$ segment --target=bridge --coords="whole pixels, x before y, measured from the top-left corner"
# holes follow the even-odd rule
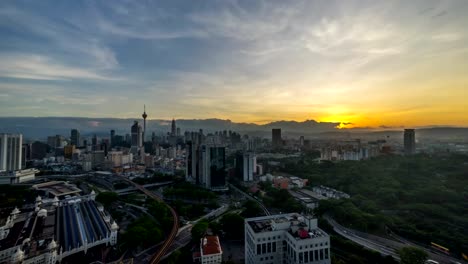
[[[119,195],[125,195],[139,190],[134,186],[132,186],[122,189],[115,190],[114,192],[118,194]],[[168,181],[164,182],[154,183],[149,184],[141,185],[143,188],[156,187],[164,186],[169,185],[173,183],[173,181]]]
[[[159,251],[154,254],[151,258],[149,262],[150,264],[154,264],[159,263],[161,259],[166,253],[174,241],[179,229],[178,227],[179,219],[177,214],[173,208],[164,202],[165,201],[141,185],[135,183],[129,179],[122,176],[118,176],[123,180],[134,186],[137,189],[145,194],[149,197],[157,201],[166,205],[170,211],[172,215],[173,219],[173,225],[169,234],[169,235],[159,250]]]

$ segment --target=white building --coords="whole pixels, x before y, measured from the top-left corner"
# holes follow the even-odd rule
[[[15,184],[22,183],[36,179],[35,178],[35,174],[39,172],[39,170],[35,169],[24,169],[26,170],[21,170],[6,172],[0,173],[0,184]]]
[[[2,133],[4,134],[0,134],[0,171],[11,171],[20,170],[22,167],[22,134],[6,134]]]
[[[200,248],[200,260],[201,264],[218,264],[222,263],[222,250],[220,242],[218,236],[207,236],[201,239]]]
[[[330,236],[317,226],[317,219],[310,216],[304,216],[294,213],[290,214],[276,215],[252,218],[245,219],[245,264],[257,264],[268,263],[281,264],[285,263],[290,264],[300,263],[331,264],[330,247]]]

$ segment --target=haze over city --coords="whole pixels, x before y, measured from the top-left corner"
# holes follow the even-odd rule
[[[143,103],[148,106],[149,119],[196,118],[217,118],[261,124],[279,120],[315,121],[341,123],[340,127],[401,127],[441,125],[468,127],[468,108],[466,103],[468,76],[468,25],[466,1],[423,1],[160,1],[156,2],[130,1],[1,1],[0,6],[0,116],[54,116],[134,118],[140,116]]]

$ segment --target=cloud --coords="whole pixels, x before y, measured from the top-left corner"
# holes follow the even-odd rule
[[[48,57],[34,54],[0,54],[0,76],[3,77],[25,79],[50,80],[66,80],[77,79],[108,80],[119,80],[116,78],[110,77],[98,74],[92,71],[62,64]]]
[[[459,40],[463,38],[462,37],[460,34],[456,33],[440,33],[442,34],[437,34],[432,36],[432,40],[439,42],[454,42]]]

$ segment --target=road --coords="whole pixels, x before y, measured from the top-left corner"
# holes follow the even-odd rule
[[[151,198],[166,205],[170,211],[172,215],[173,219],[173,225],[169,234],[169,235],[161,247],[148,261],[148,263],[153,264],[159,263],[161,259],[166,253],[172,244],[178,232],[178,227],[179,219],[177,214],[174,209],[167,204],[159,197],[152,192],[140,185],[135,183],[127,178],[122,176],[118,176],[123,180],[131,184],[136,188]]]
[[[390,255],[399,261],[399,257],[397,252],[400,248],[409,246],[416,247],[425,251],[429,255],[429,259],[435,260],[441,264],[460,263],[467,263],[462,260],[456,259],[455,258],[437,253],[428,248],[422,247],[418,245],[412,243],[405,240],[403,241],[392,240],[385,238],[369,234],[343,227],[330,217],[328,215],[323,217],[332,225],[335,232],[344,237],[366,248],[376,251],[385,256]]]
[[[229,187],[235,190],[240,193],[245,197],[250,200],[254,201],[258,204],[265,214],[267,216],[271,215],[267,208],[266,208],[262,202],[256,199],[250,195],[244,192],[238,188],[231,184],[229,184]]]

